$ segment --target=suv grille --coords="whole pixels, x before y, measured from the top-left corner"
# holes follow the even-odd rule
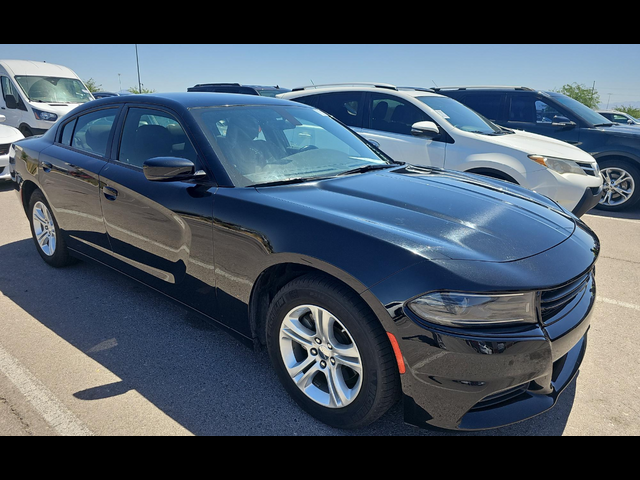
[[[0,144],[0,155],[4,155],[8,153],[10,148],[11,143],[7,144]]]
[[[583,293],[592,286],[593,274],[593,269],[575,280],[569,283],[557,288],[541,292],[541,315],[543,324],[548,325],[562,318],[561,314],[565,307],[572,305],[574,300],[581,298]]]
[[[600,172],[598,167],[594,168],[591,164],[588,163],[576,162],[582,169],[586,174],[592,176],[596,176],[600,175]]]

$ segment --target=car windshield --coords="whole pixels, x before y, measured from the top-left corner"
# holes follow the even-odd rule
[[[27,96],[31,101],[47,103],[84,103],[93,99],[92,95],[78,79],[68,78],[33,76],[15,76],[16,80]]]
[[[464,131],[487,135],[494,135],[504,133],[501,129],[474,111],[457,101],[448,97],[428,96],[421,96],[416,98],[434,110],[454,127]]]
[[[605,117],[590,108],[582,103],[568,96],[559,94],[553,96],[554,99],[569,109],[571,112],[580,117],[585,121],[594,125],[613,125],[613,123]]]
[[[235,185],[241,187],[315,180],[347,173],[390,166],[392,160],[375,151],[352,132],[319,110],[303,106],[260,105],[256,106],[230,106],[193,108],[192,112]]]

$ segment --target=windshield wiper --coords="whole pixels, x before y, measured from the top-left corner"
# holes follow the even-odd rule
[[[358,173],[363,173],[369,171],[383,169],[391,168],[397,165],[385,164],[370,164],[363,166],[359,167],[339,173],[335,176],[340,176]]]
[[[291,178],[282,180],[260,183],[249,185],[252,187],[257,187],[272,186],[292,184],[298,183],[302,183],[312,181],[316,181],[325,179],[330,178],[334,178],[330,176],[319,177],[318,175],[314,177],[305,177]]]

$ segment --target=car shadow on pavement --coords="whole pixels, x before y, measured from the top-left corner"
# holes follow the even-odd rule
[[[0,192],[4,192],[13,190],[14,189],[13,182],[9,181],[0,181]]]
[[[243,435],[266,436],[304,435],[341,436],[420,436],[424,435],[545,436],[563,434],[575,397],[575,381],[561,395],[555,408],[532,419],[500,429],[478,432],[456,432],[420,429],[403,424],[402,407],[400,402],[377,422],[362,430],[346,431],[328,427],[304,413],[284,391],[270,365],[266,352],[255,352],[222,330],[215,327],[198,315],[139,283],[106,267],[86,261],[63,269],[52,269],[41,260],[30,238],[1,246],[0,292],[54,333],[120,378],[121,382],[97,386],[73,393],[76,398],[88,402],[124,394],[133,389],[193,434],[201,436]]]

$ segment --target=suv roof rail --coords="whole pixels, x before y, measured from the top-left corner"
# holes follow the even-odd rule
[[[393,85],[384,83],[364,82],[349,82],[345,83],[333,83],[325,84],[311,85],[300,87],[293,88],[292,91],[299,91],[308,89],[321,88],[336,86],[365,86],[379,88],[389,89],[393,90],[397,90],[397,87]]]
[[[434,90],[433,88],[425,87],[420,87],[404,86],[400,86],[396,89],[409,90],[423,91],[430,92],[434,92]]]
[[[450,86],[436,87],[431,89],[435,91],[444,90],[455,90],[478,89],[485,89],[489,88],[494,89],[510,89],[517,90],[536,91],[530,87],[522,86],[514,86],[492,85],[475,85],[471,86]]]
[[[205,83],[201,84],[196,84],[195,87],[210,86],[242,86],[238,83]]]

